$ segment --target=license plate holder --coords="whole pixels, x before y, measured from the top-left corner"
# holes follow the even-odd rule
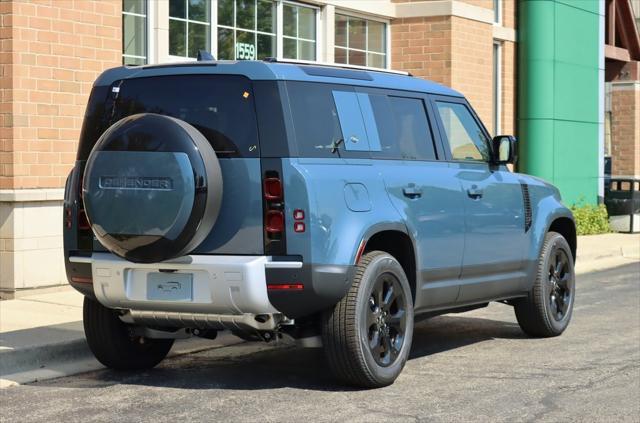
[[[188,302],[193,301],[193,274],[188,273],[164,272],[154,272],[147,275],[147,300],[156,301],[169,301]]]

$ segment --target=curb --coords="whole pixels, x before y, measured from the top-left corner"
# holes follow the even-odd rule
[[[44,345],[7,351],[0,351],[0,389],[22,384],[62,377],[89,371],[106,368],[95,359],[84,338],[79,338],[60,343]],[[172,357],[210,349],[225,347],[245,342],[230,334],[222,333],[214,340],[195,338],[177,340],[167,357]]]

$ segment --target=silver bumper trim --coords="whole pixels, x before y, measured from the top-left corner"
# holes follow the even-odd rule
[[[182,320],[206,323],[216,321],[215,325],[237,327],[266,327],[270,330],[274,320],[270,318],[270,324],[261,324],[254,319],[255,315],[278,315],[279,311],[271,304],[268,298],[265,269],[270,268],[302,268],[302,262],[274,262],[269,256],[219,256],[191,255],[164,262],[154,263],[133,263],[109,253],[95,253],[90,257],[70,256],[69,261],[76,263],[91,263],[94,292],[98,301],[108,308],[129,310],[140,319],[148,320],[153,317],[178,323]],[[172,274],[190,274],[191,292],[188,298],[174,301],[168,300],[149,299],[148,288],[148,275],[162,271]]]

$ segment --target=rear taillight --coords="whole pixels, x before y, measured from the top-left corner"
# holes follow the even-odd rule
[[[283,239],[285,227],[284,204],[284,198],[283,185],[278,172],[274,171],[267,171],[263,183],[264,209],[264,226],[265,234],[267,238],[267,242],[274,241],[279,241]]]
[[[294,222],[293,226],[294,230],[294,232],[298,233],[302,233],[306,231],[306,227],[304,222],[305,214],[304,210],[299,209],[295,209],[293,213]]]
[[[269,210],[266,215],[265,222],[265,229],[268,234],[281,234],[284,230],[284,215],[282,211],[278,210]]]
[[[87,217],[86,213],[84,209],[80,209],[78,213],[78,229],[81,230],[89,230],[90,228],[90,224]]]
[[[66,206],[64,210],[64,214],[65,228],[70,229],[72,228],[72,211],[71,207]]]
[[[264,196],[267,201],[281,201],[283,197],[283,192],[282,183],[280,179],[276,177],[269,177],[264,179]]]
[[[281,284],[267,284],[267,286],[268,290],[293,291],[299,291],[304,289],[304,285],[300,283],[283,283]]]

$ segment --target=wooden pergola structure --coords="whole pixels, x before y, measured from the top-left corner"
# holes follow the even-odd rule
[[[640,69],[638,65],[640,58],[640,40],[634,14],[630,0],[606,0],[605,35],[605,44],[604,48],[605,60],[605,77],[607,82],[621,79],[626,80],[636,80],[640,79]]]

